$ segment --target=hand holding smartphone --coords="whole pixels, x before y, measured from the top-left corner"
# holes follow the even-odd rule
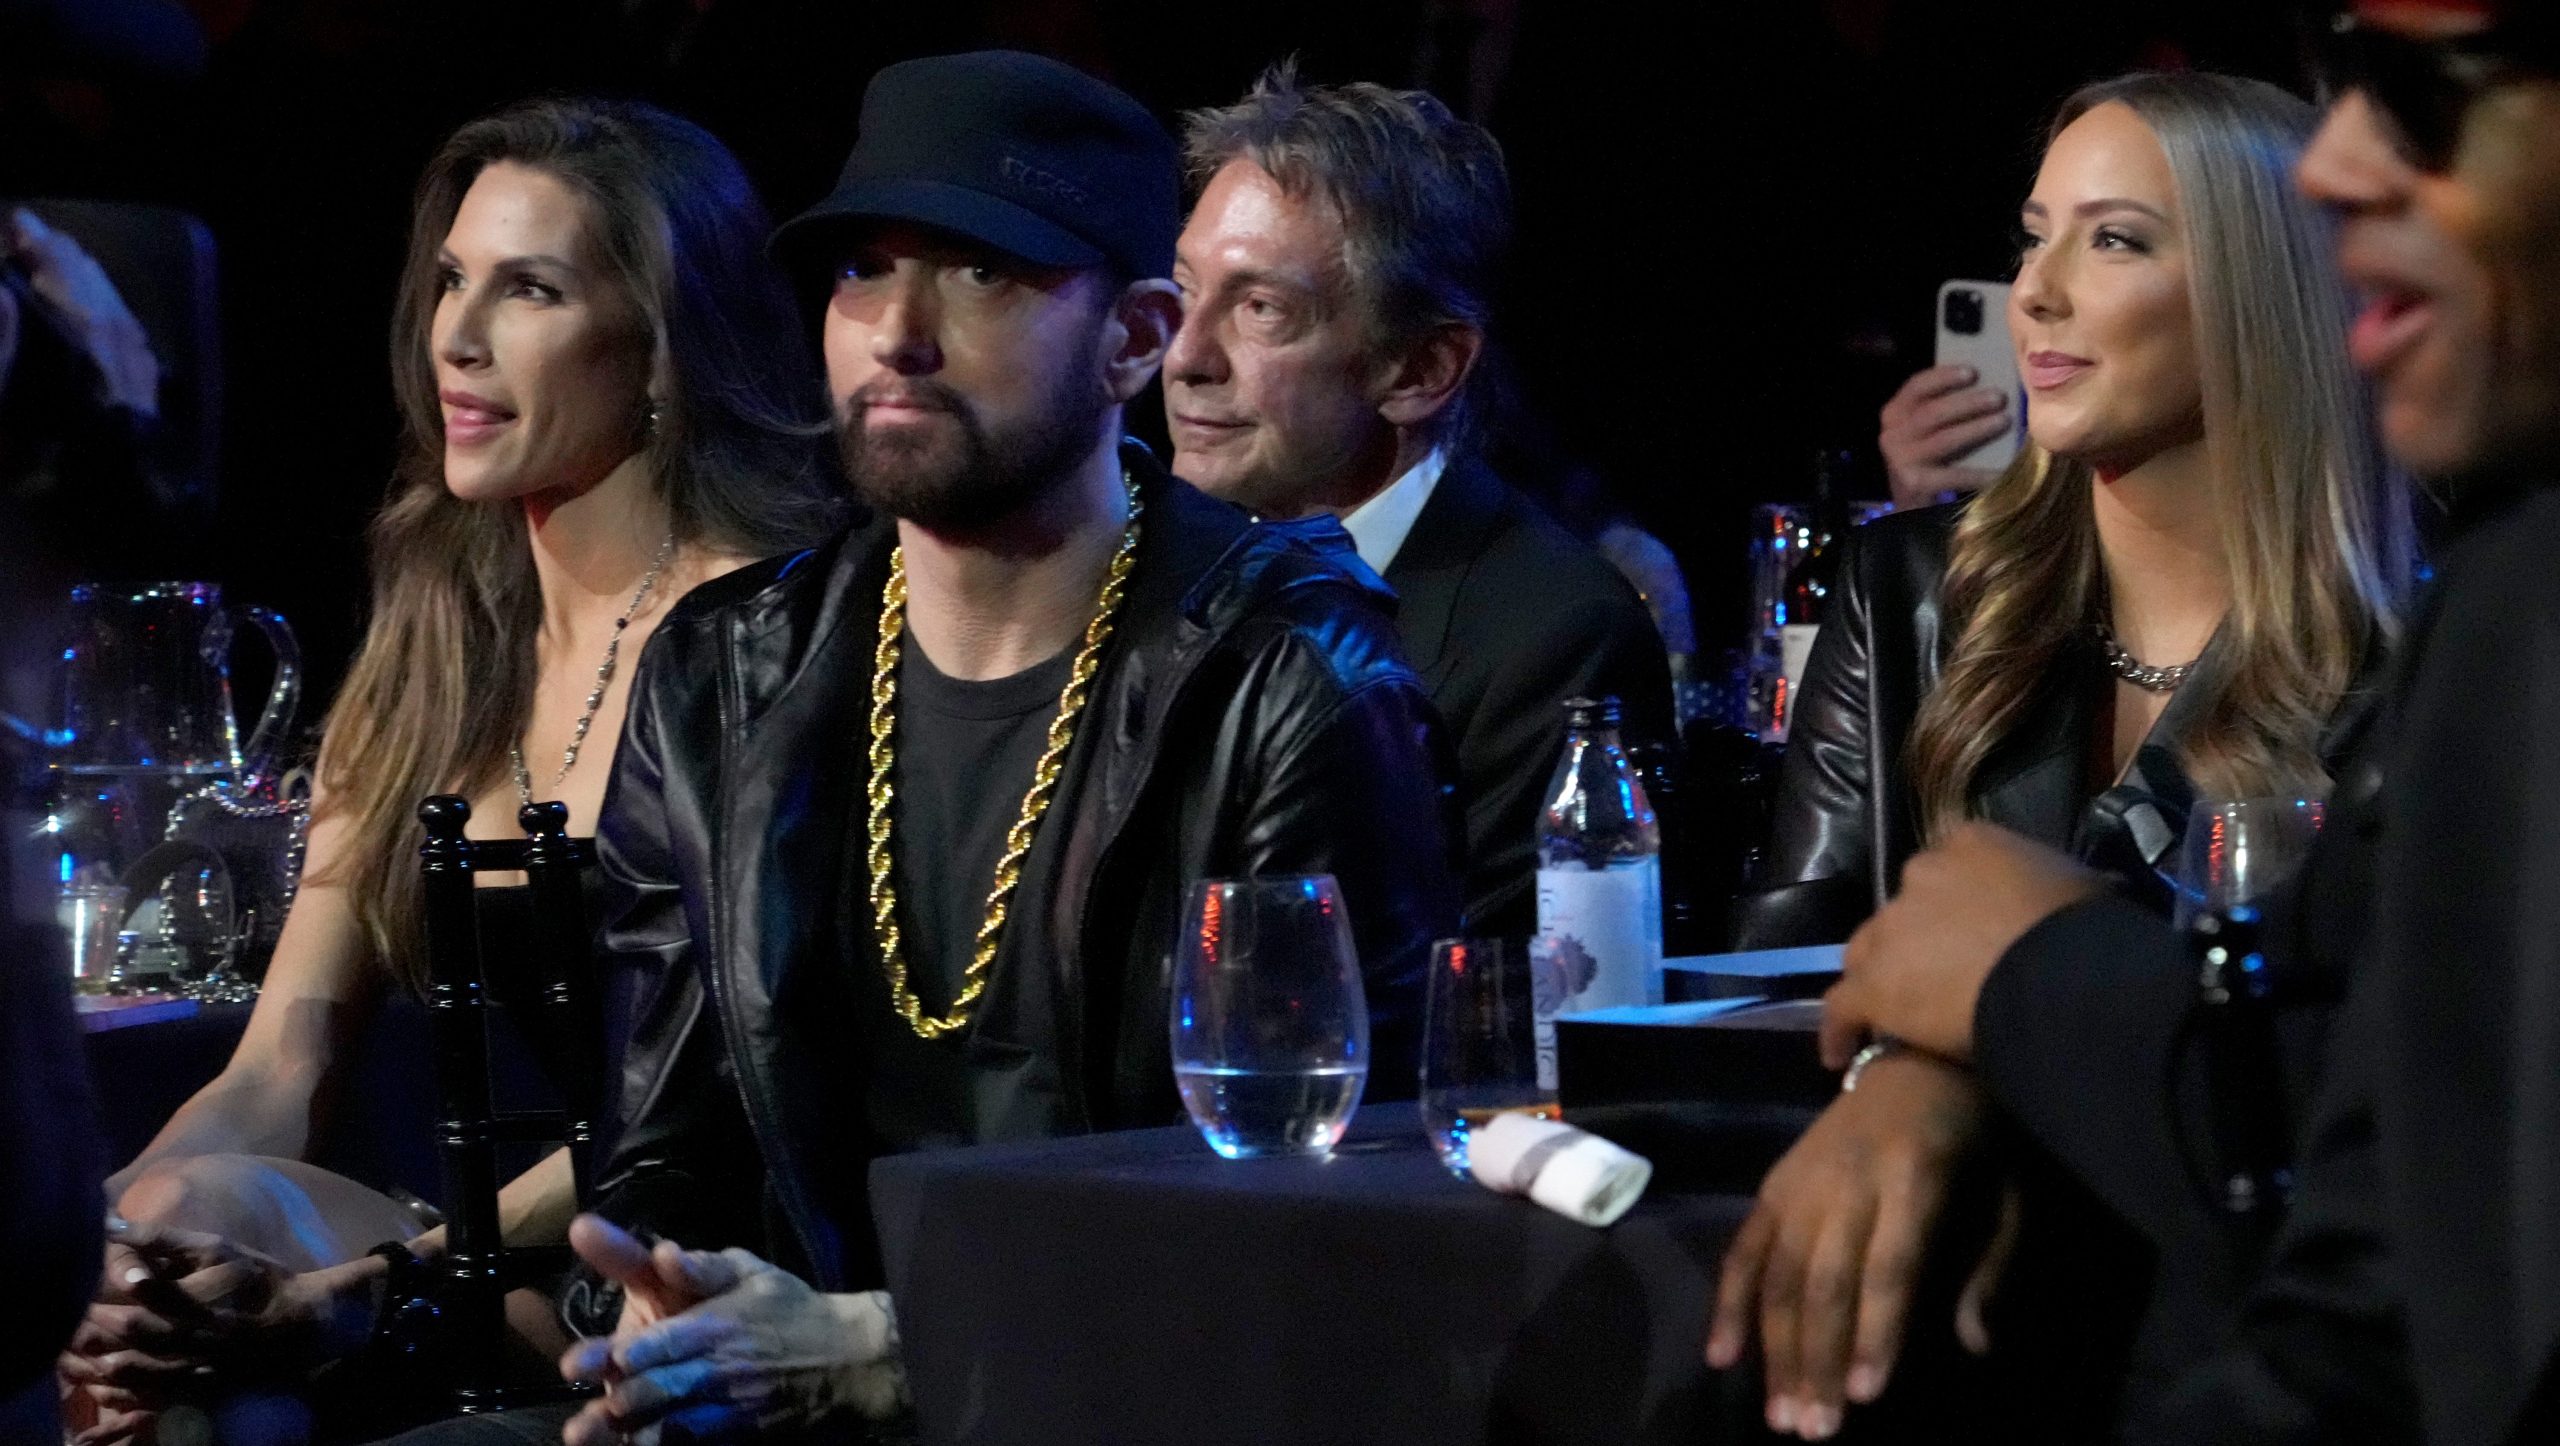
[[[2024,393],[2006,326],[2009,287],[2000,283],[1951,279],[1939,288],[1935,309],[1937,364],[1910,376],[1881,410],[1878,441],[1896,507],[1924,506],[1986,486],[2014,458],[2024,439]]]
[[[2024,394],[2006,318],[2011,288],[2005,283],[1957,279],[1944,282],[1937,293],[1935,361],[1941,366],[1963,366],[1974,372],[1973,386],[2000,393],[2001,409],[1988,415],[2005,417],[2009,424],[1995,435],[1940,459],[1937,465],[1999,471],[2013,460],[2024,436]]]

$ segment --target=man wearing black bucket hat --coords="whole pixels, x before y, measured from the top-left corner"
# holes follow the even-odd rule
[[[608,1387],[567,1429],[574,1443],[675,1423],[697,1436],[890,1413],[901,1388],[864,1180],[876,1154],[1179,1119],[1167,1044],[1168,956],[1187,882],[1215,875],[1330,873],[1340,882],[1369,989],[1373,1090],[1412,1080],[1421,972],[1430,939],[1453,931],[1460,900],[1429,705],[1396,647],[1383,591],[1335,525],[1268,526],[1171,478],[1119,428],[1180,320],[1169,272],[1179,204],[1173,141],[1136,101],[1065,66],[1023,54],[985,53],[905,62],[880,72],[865,95],[859,139],[834,194],[780,230],[776,250],[806,281],[827,283],[823,334],[847,474],[876,517],[829,547],[735,573],[688,596],[650,643],[600,828],[609,988],[620,1032],[597,1201],[572,1241],[624,1294],[619,1329],[572,1352],[563,1369]]]

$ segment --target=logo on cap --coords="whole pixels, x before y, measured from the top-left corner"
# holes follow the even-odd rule
[[[1008,155],[1000,158],[999,169],[1005,179],[1022,188],[1043,194],[1061,197],[1079,205],[1088,204],[1089,198],[1083,189],[1062,176]]]

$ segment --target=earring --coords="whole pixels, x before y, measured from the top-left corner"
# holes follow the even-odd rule
[[[644,433],[648,438],[655,438],[660,430],[661,408],[657,402],[652,401],[648,406],[645,414]]]

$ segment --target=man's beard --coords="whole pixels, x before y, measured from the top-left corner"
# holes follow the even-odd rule
[[[935,531],[981,531],[1017,514],[1057,486],[1092,450],[1105,395],[1098,367],[1089,364],[1064,374],[1026,421],[1003,432],[991,432],[968,401],[946,385],[927,377],[883,377],[856,390],[838,409],[838,445],[844,469],[858,499],[874,509]],[[940,413],[952,426],[925,423],[880,434],[866,427],[866,411],[878,395],[889,392]]]

